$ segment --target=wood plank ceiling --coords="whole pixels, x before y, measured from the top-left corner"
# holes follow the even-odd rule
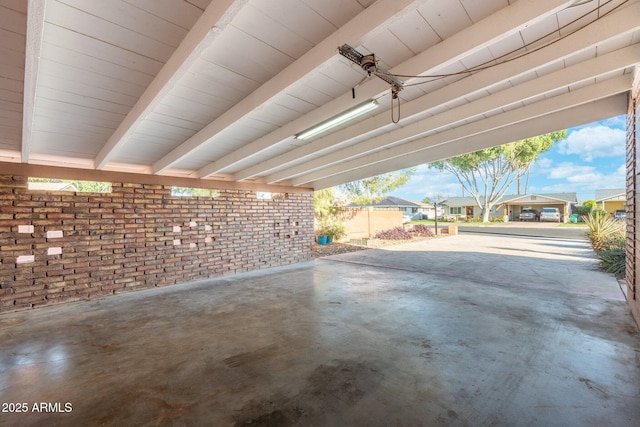
[[[0,161],[312,188],[318,189],[625,113],[628,93],[640,59],[640,0],[214,0],[0,0]],[[367,72],[337,53],[337,47],[347,43],[363,54],[374,53],[379,64],[406,83],[393,103],[389,84]],[[294,138],[297,133],[369,99],[376,99],[380,108],[307,141]]]

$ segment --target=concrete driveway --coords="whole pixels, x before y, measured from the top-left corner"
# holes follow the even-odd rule
[[[455,236],[325,258],[294,266],[113,297],[108,299],[0,316],[0,402],[27,402],[29,412],[0,414],[1,426],[71,425],[440,426],[626,426],[640,425],[640,337],[615,278],[598,270],[593,254],[585,241],[472,234]],[[31,405],[38,402],[71,403],[72,412],[34,413]]]

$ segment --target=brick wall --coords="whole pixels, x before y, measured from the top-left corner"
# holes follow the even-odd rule
[[[216,198],[170,196],[171,187],[160,185],[113,183],[112,193],[103,194],[89,193],[49,192],[28,190],[26,176],[0,175],[0,312],[31,308],[60,302],[82,300],[136,290],[294,263],[310,259],[313,239],[313,193],[276,193],[271,201],[258,199],[255,192],[247,190],[221,190]]]
[[[636,320],[640,327],[640,299],[637,292],[638,274],[638,269],[640,265],[640,251],[638,246],[640,242],[640,198],[638,198],[640,166],[638,148],[638,136],[640,121],[640,104],[638,100],[640,96],[640,80],[636,78],[633,89],[629,97],[626,130],[626,143],[627,149],[626,160],[627,216],[626,220],[627,230],[626,266],[627,301]]]

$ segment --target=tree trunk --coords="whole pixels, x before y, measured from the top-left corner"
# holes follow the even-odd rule
[[[489,222],[489,219],[490,209],[484,208],[482,214],[482,222],[484,223]]]

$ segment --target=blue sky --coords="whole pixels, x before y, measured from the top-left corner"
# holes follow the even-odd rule
[[[539,161],[532,167],[529,184],[529,193],[539,194],[546,193],[576,192],[580,201],[593,199],[596,189],[625,188],[625,115],[569,129],[566,138],[558,143],[549,151],[541,156]],[[450,197],[462,195],[461,186],[453,175],[429,169],[427,165],[420,165],[417,171],[405,185],[392,193],[393,196],[420,202],[425,196],[433,197],[440,194]],[[515,183],[507,194],[517,194],[517,188]]]

